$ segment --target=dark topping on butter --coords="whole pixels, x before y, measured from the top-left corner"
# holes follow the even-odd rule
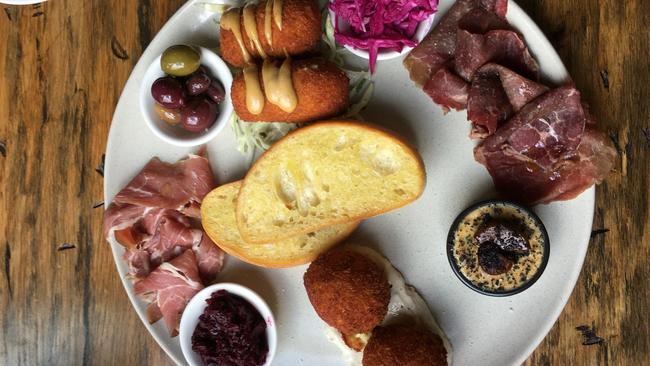
[[[483,245],[488,243],[495,244],[501,250],[509,253],[520,254],[528,254],[530,249],[528,242],[516,229],[505,223],[491,223],[486,225],[477,232],[475,239],[478,245]]]
[[[478,250],[478,261],[482,270],[491,275],[499,275],[507,272],[511,270],[517,257],[514,254],[503,251],[496,244],[488,242],[480,246]]]
[[[473,288],[485,292],[496,294],[504,294],[515,293],[519,290],[527,287],[536,280],[545,265],[546,247],[548,238],[541,223],[533,214],[520,207],[506,203],[489,203],[475,207],[463,213],[450,233],[448,248],[452,264],[461,278]]]

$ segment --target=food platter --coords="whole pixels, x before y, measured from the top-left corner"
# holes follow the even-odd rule
[[[446,242],[448,231],[457,214],[471,204],[495,196],[492,180],[486,170],[474,160],[472,153],[474,142],[467,138],[470,127],[463,111],[446,114],[411,82],[400,58],[379,62],[374,77],[375,93],[362,115],[365,120],[395,131],[416,147],[425,162],[427,183],[423,196],[414,203],[399,210],[364,221],[348,241],[355,244],[372,247],[384,255],[422,295],[454,346],[454,365],[513,365],[522,363],[542,340],[560,314],[577,280],[588,245],[594,207],[595,191],[592,187],[573,200],[536,206],[534,210],[547,227],[551,245],[550,257],[543,275],[530,289],[512,296],[500,298],[484,296],[473,291],[457,279],[447,261]],[[188,1],[164,26],[143,54],[126,84],[114,114],[106,151],[104,200],[108,203],[152,157],[157,156],[165,161],[174,162],[198,149],[172,146],[158,139],[147,127],[138,105],[141,81],[147,67],[169,45],[187,43],[212,48],[217,46],[217,14],[208,11],[197,1]],[[303,286],[302,277],[307,266],[273,270],[252,266],[230,256],[217,281],[238,283],[253,289],[267,301],[275,315],[278,334],[278,345],[274,365],[343,365],[340,351],[324,337],[325,326],[311,307]],[[510,2],[507,19],[523,36],[539,64],[543,79],[558,85],[569,77],[559,57],[538,27],[515,3]],[[241,179],[249,168],[249,160],[238,152],[234,132],[227,126],[217,138],[207,144],[207,153],[219,185]],[[110,242],[117,268],[134,308],[153,337],[177,364],[186,364],[178,340],[170,337],[162,321],[151,325],[145,319],[145,303],[137,298],[127,275],[128,269],[122,258],[123,248],[115,242]],[[454,2],[442,0],[438,12],[443,14]]]

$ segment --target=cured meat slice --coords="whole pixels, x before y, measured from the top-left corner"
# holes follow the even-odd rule
[[[123,256],[129,267],[129,273],[136,277],[143,277],[148,275],[150,271],[159,265],[174,258],[187,249],[191,249],[195,251],[200,268],[201,277],[206,281],[211,281],[221,269],[225,255],[208,237],[202,230],[193,228],[189,219],[178,211],[160,208],[150,208],[126,204],[117,204],[113,203],[108,208],[105,221],[105,231],[107,238],[112,237],[127,249]]]
[[[172,215],[168,215],[159,219],[150,239],[140,245],[140,249],[143,249],[150,253],[150,263],[155,267],[174,258],[187,249],[191,249],[195,243],[199,243],[203,234],[201,230],[193,229],[181,222]]]
[[[582,137],[581,143],[578,149],[578,153],[574,160],[568,160],[570,164],[562,169],[561,173],[565,179],[560,179],[552,191],[547,194],[544,198],[539,201],[542,203],[548,203],[559,200],[568,200],[576,197],[594,184],[599,184],[604,180],[612,169],[616,158],[616,151],[611,140],[603,133],[597,129],[595,125],[588,124]]]
[[[104,214],[103,229],[104,237],[108,240],[115,238],[115,232],[117,232],[132,228],[152,208],[127,204],[112,203],[107,208]],[[119,244],[129,247],[133,246],[138,243],[131,241],[127,242],[117,240]]]
[[[150,302],[147,312],[148,320],[152,323],[158,321],[162,315],[169,332],[172,337],[177,335],[181,315],[190,299],[204,287],[199,276],[197,261],[192,250],[187,250],[174,259],[161,265],[153,271],[145,278],[138,281],[134,285],[135,293]]]
[[[488,64],[479,69],[479,74],[496,74],[499,78],[503,89],[507,96],[510,103],[513,107],[514,111],[517,112],[534,99],[548,91],[548,87],[528,79],[505,67],[495,64]]]
[[[487,47],[492,50],[490,61],[510,68],[531,79],[538,80],[539,76],[539,66],[537,62],[531,54],[523,38],[519,33],[509,30],[493,30],[485,34]]]
[[[488,48],[486,42],[486,37],[482,34],[476,34],[460,29],[459,29],[456,36],[457,38],[457,46],[454,61],[454,71],[465,80],[469,82],[471,81],[475,70],[476,70],[489,61],[492,52]]]
[[[580,92],[572,86],[563,86],[546,93],[534,102],[526,105],[495,134],[484,141],[484,145],[488,151],[510,149],[533,160],[543,168],[550,168],[563,157],[565,153],[575,151],[579,145],[586,121],[586,115],[581,102]]]
[[[150,257],[150,253],[144,249],[133,248],[128,250],[123,254],[123,258],[127,264],[129,268],[129,274],[136,277],[144,277],[148,275],[154,267],[151,264]]]
[[[500,15],[500,13],[488,10],[482,6],[471,10],[460,19],[458,25],[459,29],[465,30],[471,33],[483,34],[491,30],[503,29],[508,31],[511,27],[506,19],[504,15]]]
[[[197,259],[200,277],[203,279],[204,283],[208,283],[215,279],[223,266],[225,258],[225,253],[210,239],[208,235],[203,234],[200,242],[192,247]]]
[[[537,80],[539,72],[539,67],[537,63],[530,53],[522,37],[514,31],[510,30],[492,30],[484,34],[476,34],[459,28],[457,35],[457,45],[454,62],[455,72],[469,82],[472,80],[475,72],[482,66],[489,62],[496,63],[510,68],[525,76]]]
[[[139,206],[164,208],[183,211],[187,207],[194,208],[196,203],[200,203],[203,197],[214,187],[215,183],[209,163],[205,157],[194,155],[190,155],[188,159],[172,164],[163,162],[157,158],[151,159],[139,174],[124,188],[115,196],[114,202],[133,204]],[[197,215],[197,209],[188,210],[188,214]]]
[[[447,68],[442,68],[435,73],[425,85],[423,89],[430,97],[433,101],[441,106],[446,113],[451,109],[461,110],[467,107],[469,84],[464,80],[455,74]]]
[[[499,76],[494,74],[486,74],[481,76],[477,76],[472,83],[468,95],[468,118],[473,124],[471,138],[484,138],[496,132],[498,124],[508,119],[513,113],[513,107],[509,101],[508,96],[502,86]]]
[[[146,310],[147,318],[152,324],[163,317],[171,335],[176,336],[180,316],[190,298],[207,283],[213,280],[222,268],[225,255],[199,227],[200,205],[203,198],[215,185],[209,162],[203,156],[190,155],[190,157],[175,164],[165,163],[154,157],[131,182],[116,195],[114,202],[109,205],[105,213],[103,231],[108,241],[114,240],[126,248],[123,257],[129,268],[129,277],[133,280],[135,293],[151,303]]]
[[[615,151],[611,143],[591,124],[586,124],[588,116],[580,100],[580,94],[573,86],[563,86],[546,93],[524,107],[502,127],[475,148],[475,159],[486,167],[491,175],[498,191],[504,196],[525,204],[548,203],[553,201],[573,198],[593,184],[602,181],[611,169],[615,156]]]
[[[200,203],[205,195],[216,186],[208,160],[202,156],[190,155],[189,158],[173,164],[163,162],[154,157],[132,181],[116,195],[114,202],[109,205],[105,213],[104,224],[104,235],[109,240],[115,240],[127,249],[123,257],[129,266],[131,276],[144,277],[159,265],[174,258],[187,249],[193,249],[197,255],[202,277],[206,282],[212,280],[221,267],[225,254],[209,240],[196,222],[191,218],[200,216]]]
[[[529,102],[546,92],[548,88],[531,80],[527,79],[511,70],[496,64],[487,64],[477,71],[469,90],[468,101],[468,118],[474,125],[471,138],[483,138],[494,133],[499,125],[508,120],[513,113],[517,112]]]
[[[456,48],[456,34],[458,30],[460,20],[467,14],[473,10],[481,8],[502,18],[505,18],[507,7],[507,0],[458,0],[444,16],[434,29],[416,46],[404,60],[404,64],[410,75],[410,78],[419,86],[424,86],[435,73],[449,63],[453,58]]]

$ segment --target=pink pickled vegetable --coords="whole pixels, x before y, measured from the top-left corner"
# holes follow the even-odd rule
[[[369,55],[370,71],[373,72],[379,50],[389,50],[401,52],[404,47],[414,47],[418,43],[413,38],[419,24],[431,16],[437,9],[438,0],[332,0],[329,5],[330,9],[335,15],[335,40],[341,44],[368,51]],[[341,28],[341,20],[350,25],[349,31],[343,32]]]

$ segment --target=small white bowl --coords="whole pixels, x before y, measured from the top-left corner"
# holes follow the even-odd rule
[[[197,46],[201,57],[201,65],[207,69],[213,77],[220,81],[225,91],[225,100],[218,105],[218,116],[213,125],[204,132],[189,132],[177,126],[173,126],[161,120],[154,110],[155,101],[151,94],[151,86],[155,80],[166,75],[161,69],[160,62],[161,56],[157,57],[146,70],[140,88],[140,108],[147,125],[155,135],[164,141],[173,145],[187,147],[191,147],[205,144],[217,136],[223,129],[227,125],[233,111],[230,93],[232,81],[232,74],[222,59],[215,53],[205,48]]]
[[[274,317],[270,309],[264,300],[257,294],[248,288],[234,283],[218,283],[205,288],[194,296],[187,305],[182,315],[180,325],[179,334],[179,338],[182,351],[186,359],[190,366],[203,366],[201,358],[192,349],[192,344],[191,339],[195,329],[199,321],[199,317],[204,311],[207,306],[206,300],[215,292],[219,290],[225,290],[232,294],[237,295],[243,298],[253,305],[259,312],[266,322],[266,333],[268,344],[268,352],[266,361],[264,366],[270,365],[275,355],[277,344],[277,331]]]
[[[435,12],[426,19],[419,23],[415,33],[414,38],[419,44],[429,32],[433,24],[436,12]],[[379,50],[377,56],[377,61],[387,60],[399,57],[411,51],[414,47],[408,47],[404,46],[401,52],[389,50]],[[350,52],[364,59],[369,59],[369,51],[358,49],[348,45],[342,45]],[[342,31],[345,32],[349,29],[349,24],[342,19],[339,24]],[[332,24],[336,29],[335,17],[336,17],[335,13],[331,10],[329,10],[330,17]]]

